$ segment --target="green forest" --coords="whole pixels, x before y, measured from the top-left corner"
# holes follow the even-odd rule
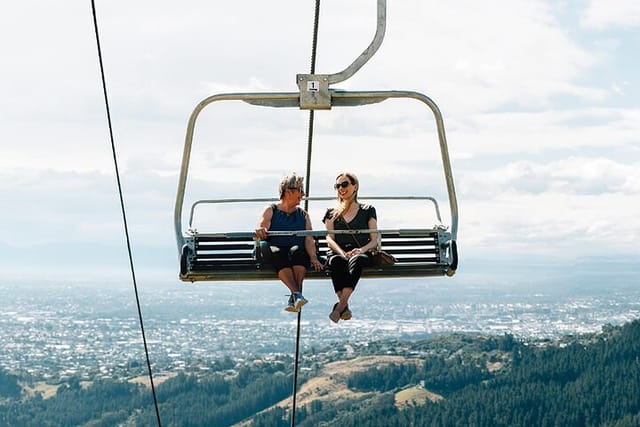
[[[326,390],[316,390],[318,398],[297,406],[295,414],[296,426],[592,426],[628,427],[640,425],[640,320],[620,326],[606,326],[597,334],[569,336],[559,341],[524,341],[509,335],[497,336],[456,334],[415,342],[390,341],[370,343],[350,353],[317,352],[329,356],[304,358],[314,362],[298,376],[298,390],[318,376],[332,363],[342,360],[347,367],[361,358],[378,354],[400,357],[345,374],[342,388],[351,392],[335,398]],[[197,373],[180,373],[155,386],[162,426],[228,426],[240,423],[244,426],[290,426],[292,412],[285,407],[291,401],[293,360],[285,357],[241,363],[225,359]],[[76,379],[60,384],[56,395],[45,398],[39,393],[27,397],[23,385],[38,380],[0,371],[0,425],[9,427],[32,426],[152,426],[158,423],[151,390],[145,386],[126,381],[100,379],[85,385]],[[431,398],[399,406],[397,397],[413,389]]]

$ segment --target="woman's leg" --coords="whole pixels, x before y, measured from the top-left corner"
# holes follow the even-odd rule
[[[343,289],[343,287],[349,283],[350,279],[348,268],[348,262],[347,258],[337,255],[333,255],[329,260],[329,265],[331,272],[331,277],[335,293],[337,293]]]
[[[360,254],[362,255],[357,255],[349,259],[348,267],[349,277],[349,283],[354,289],[358,282],[361,276],[364,267],[369,266],[371,262],[370,258],[364,254]]]
[[[350,292],[345,293],[345,286],[347,286],[350,281],[347,258],[335,255],[329,259],[329,266],[331,270],[331,277],[335,293],[338,298],[338,302],[334,307],[329,317],[335,324],[339,321],[342,310],[338,311],[338,306],[344,295],[350,295]]]
[[[335,293],[338,297],[338,302],[334,309],[336,311],[342,313],[346,309],[348,305],[349,299],[354,289],[350,287],[345,287],[340,291]]]
[[[335,292],[339,301],[335,306],[331,316],[332,320],[339,314],[342,319],[347,320],[351,318],[351,313],[348,309],[348,304],[350,296],[352,295],[361,276],[363,268],[370,265],[371,262],[369,257],[363,254],[352,257],[348,260],[347,270],[344,283],[341,290]]]

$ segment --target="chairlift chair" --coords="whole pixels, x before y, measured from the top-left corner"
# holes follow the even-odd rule
[[[457,240],[458,220],[457,201],[442,115],[436,104],[427,96],[418,92],[397,90],[385,91],[349,91],[332,89],[329,85],[346,80],[365,64],[377,50],[383,39],[386,22],[386,0],[377,0],[378,9],[376,34],[368,48],[344,71],[334,74],[300,74],[296,76],[299,92],[243,93],[226,93],[209,96],[196,105],[188,121],[174,212],[175,233],[180,264],[180,279],[187,282],[204,281],[238,281],[277,280],[274,272],[261,258],[254,232],[205,232],[191,228],[196,207],[207,204],[231,204],[253,202],[277,202],[270,198],[221,199],[197,200],[191,207],[188,228],[183,230],[182,222],[185,191],[191,154],[195,124],[201,112],[208,106],[216,102],[240,101],[256,106],[310,110],[329,110],[335,107],[354,107],[383,102],[389,99],[406,98],[418,101],[432,112],[435,119],[451,217],[450,227],[442,223],[438,202],[431,196],[383,196],[359,197],[362,201],[377,200],[421,200],[433,204],[438,223],[407,229],[378,229],[379,248],[395,256],[398,261],[393,265],[366,268],[362,277],[410,277],[453,276],[458,266]],[[326,230],[300,230],[287,232],[270,232],[269,235],[290,234],[301,236],[312,235],[318,243],[319,257],[325,257],[327,251]],[[329,271],[317,272],[310,270],[306,278],[326,278]],[[331,233],[368,233],[374,230],[335,230]],[[334,200],[334,197],[307,197],[304,202]]]

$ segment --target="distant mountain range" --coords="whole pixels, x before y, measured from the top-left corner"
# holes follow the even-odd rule
[[[640,286],[640,252],[624,256],[603,254],[599,256],[579,257],[569,253],[561,257],[538,254],[521,254],[487,253],[470,256],[461,249],[460,265],[455,278],[466,281],[541,282],[562,282],[566,284],[579,283],[583,285],[601,285],[613,281],[628,280]],[[0,277],[23,277],[27,268],[31,277],[64,277],[66,272],[79,272],[99,277],[103,273],[127,276],[129,272],[129,260],[124,236],[121,245],[108,245],[100,243],[74,242],[72,237],[65,243],[33,245],[28,242],[19,242],[14,245],[0,243]],[[132,245],[134,266],[148,274],[169,279],[176,279],[178,274],[178,257],[176,248],[172,245],[157,246],[137,243],[134,239]]]

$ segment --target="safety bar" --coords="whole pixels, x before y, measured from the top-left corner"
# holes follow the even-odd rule
[[[330,234],[366,234],[377,233],[378,235],[383,234],[397,234],[409,236],[414,235],[423,235],[426,229],[352,229],[350,230],[298,230],[276,231],[269,231],[267,236],[301,236],[324,237]],[[251,238],[255,237],[255,232],[222,232],[204,233],[194,232],[194,235],[205,237],[245,238]]]
[[[279,202],[279,199],[275,198],[230,198],[225,199],[209,199],[199,200],[193,203],[190,211],[189,222],[189,229],[193,228],[193,220],[196,207],[203,204],[219,204],[252,202],[256,203],[260,202],[265,203],[270,203]],[[430,196],[359,196],[359,199],[364,201],[371,200],[427,200],[433,203],[438,223],[442,223],[439,206],[437,200]],[[329,201],[336,200],[336,196],[323,196],[321,197],[304,197],[303,200],[310,201]]]

